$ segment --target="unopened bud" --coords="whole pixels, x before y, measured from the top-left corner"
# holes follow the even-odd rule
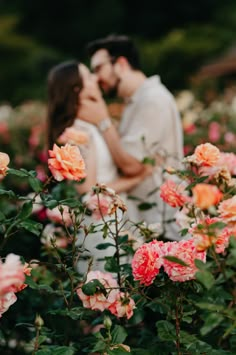
[[[44,324],[44,322],[40,315],[37,314],[35,319],[35,323],[34,321],[36,328],[40,329]]]
[[[111,326],[112,326],[112,322],[109,316],[105,316],[104,319],[103,323],[104,323],[105,328],[108,330],[110,330]]]

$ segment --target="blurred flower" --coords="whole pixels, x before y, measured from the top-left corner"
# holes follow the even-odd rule
[[[192,235],[194,239],[194,242],[198,251],[205,251],[210,247],[214,245],[216,253],[223,253],[225,249],[228,245],[230,236],[232,232],[228,227],[219,228],[217,225],[217,222],[221,222],[221,219],[217,217],[211,218],[207,216],[205,219],[199,221],[195,224],[193,226],[189,231]]]
[[[233,196],[233,197],[223,201],[219,204],[218,208],[219,216],[224,220],[222,221],[231,222],[236,222],[236,195]]]
[[[40,240],[47,248],[53,248],[54,245],[59,248],[66,248],[70,242],[69,238],[66,236],[64,231],[62,227],[56,227],[52,224],[47,224],[44,229],[42,233],[42,236]]]
[[[50,209],[46,209],[46,214],[49,220],[50,219],[52,222],[57,223],[63,225],[70,226],[73,224],[72,217],[70,213],[70,209],[68,206],[64,205],[60,205],[59,207],[56,207],[51,210]]]
[[[6,170],[7,172],[8,167],[7,167],[10,162],[10,158],[9,158],[8,154],[1,152],[0,153],[0,179],[4,177],[6,174]]]
[[[0,258],[0,296],[10,292],[17,292],[17,291],[23,284],[25,279],[24,266],[21,262],[19,256],[14,254],[8,254],[6,258],[5,257],[5,262],[4,264]]]
[[[116,301],[109,306],[109,311],[113,314],[117,316],[118,318],[125,317],[128,319],[130,319],[133,315],[133,310],[135,307],[135,303],[133,299],[128,295],[127,295],[123,292],[119,292],[116,297]]]
[[[105,287],[105,292],[100,291],[102,290],[97,291],[94,295],[89,296],[84,293],[83,292],[81,287],[77,289],[77,295],[81,300],[85,308],[89,308],[93,310],[98,310],[103,311],[109,308],[110,305],[116,301],[118,290],[118,284],[116,280],[112,276],[110,273],[104,273],[100,271],[90,271],[87,275],[86,283],[87,283],[93,280],[97,280]]]
[[[211,122],[209,126],[208,134],[209,138],[209,140],[213,143],[217,142],[220,139],[221,135],[221,125],[217,122]]]
[[[92,192],[86,195],[84,200],[88,208],[92,211],[92,215],[94,219],[98,220],[108,215],[110,216],[115,213],[118,209],[124,212],[128,209],[127,208],[124,202],[120,197],[113,189],[109,188],[104,184],[97,184],[93,188]]]
[[[48,159],[48,165],[51,172],[54,177],[57,181],[61,181],[65,179],[74,180],[79,181],[86,177],[85,170],[85,164],[78,147],[67,144],[60,148],[54,143],[53,150],[49,150],[50,159]]]
[[[14,292],[9,292],[5,294],[1,296],[0,297],[0,319],[2,315],[2,314],[8,310],[10,306],[16,302],[17,298]]]
[[[61,144],[65,144],[67,143],[73,145],[80,145],[87,144],[89,141],[89,137],[87,133],[81,130],[76,129],[73,127],[69,127],[65,129],[65,130],[60,136],[57,141]]]

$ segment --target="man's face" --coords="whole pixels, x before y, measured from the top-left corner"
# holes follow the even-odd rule
[[[95,75],[96,75],[98,83],[105,93],[109,95],[116,94],[120,79],[119,78],[115,71],[115,65],[107,50],[103,49],[100,49],[92,56],[91,61],[91,68]]]

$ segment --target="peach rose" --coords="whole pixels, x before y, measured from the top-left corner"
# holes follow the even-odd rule
[[[119,292],[121,293],[117,293],[117,297],[115,302],[109,306],[109,311],[113,314],[117,316],[119,318],[125,317],[128,319],[130,319],[133,315],[133,310],[135,307],[135,303],[133,299],[126,295],[125,294],[124,292]]]
[[[168,242],[164,243],[163,250],[163,254],[166,256],[172,256],[177,258],[181,260],[187,264],[187,266],[184,266],[172,261],[166,260],[168,259],[163,258],[163,264],[165,272],[166,272],[171,280],[175,282],[184,282],[195,278],[195,274],[198,270],[194,262],[195,259],[199,259],[204,262],[206,261],[206,252],[198,252],[194,243],[194,239],[187,240],[182,240],[178,242]]]
[[[222,221],[231,222],[235,222],[236,220],[236,195],[231,198],[223,201],[219,204],[218,208],[219,216],[224,220]]]
[[[24,269],[24,265],[20,262],[20,258],[18,255],[12,254],[8,254],[6,258],[4,264],[0,259],[0,296],[1,296],[9,292],[17,292],[21,287],[24,283],[25,277]]]
[[[10,306],[16,302],[17,298],[14,292],[9,292],[0,297],[0,319],[2,315],[2,314],[8,310]]]
[[[91,271],[87,274],[87,278],[86,283],[95,279],[95,280],[99,280],[101,284],[105,287],[107,293],[106,295],[102,292],[97,292],[93,295],[89,296],[83,293],[82,288],[78,288],[77,290],[77,294],[83,303],[84,308],[89,308],[93,310],[98,310],[103,311],[106,309],[108,309],[110,305],[116,301],[118,290],[118,284],[116,280],[114,279],[110,273],[104,273],[100,271]]]
[[[62,144],[66,144],[67,143],[73,145],[83,145],[88,143],[89,142],[89,138],[88,134],[81,130],[76,129],[72,127],[69,127],[64,130],[64,131],[60,136],[58,139],[58,143]]]
[[[189,198],[186,194],[186,191],[184,191],[184,187],[181,185],[177,185],[174,181],[170,180],[167,180],[160,188],[160,197],[168,204],[172,207],[182,207],[188,200],[189,202]]]
[[[201,208],[202,209],[206,209],[210,207],[211,206],[216,205],[219,203],[223,196],[222,192],[219,190],[217,186],[204,183],[200,183],[196,185],[195,185],[192,190],[193,194],[193,200],[197,207]]]
[[[207,143],[197,146],[194,152],[198,165],[213,166],[217,164],[220,158],[220,152],[218,148],[210,143]]]
[[[189,156],[184,159],[187,162],[195,164],[199,166],[214,166],[218,164],[220,157],[220,152],[218,148],[210,143],[206,143],[200,145],[196,147],[193,155]]]
[[[135,280],[139,281],[141,285],[142,284],[148,286],[153,283],[154,279],[158,275],[160,267],[162,266],[162,258],[163,254],[161,249],[164,243],[160,241],[153,240],[153,241],[149,243],[145,243],[136,251],[132,260],[132,272]]]
[[[1,152],[0,153],[0,179],[2,179],[6,174],[6,170],[7,172],[8,167],[7,167],[10,161],[10,159],[8,155],[8,154]]]
[[[82,179],[86,177],[85,170],[85,164],[83,159],[77,146],[67,144],[60,148],[54,143],[53,150],[49,150],[50,159],[48,159],[48,166],[52,174],[57,181],[61,181],[65,179],[80,181]]]

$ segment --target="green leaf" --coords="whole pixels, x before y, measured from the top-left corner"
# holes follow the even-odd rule
[[[208,268],[207,264],[202,261],[198,259],[195,259],[194,262],[195,266],[200,270],[206,270],[207,266]]]
[[[25,220],[27,221],[23,221],[19,223],[19,226],[25,229],[38,236],[40,235],[43,228],[43,225],[39,223],[32,220]]]
[[[29,173],[24,169],[17,170],[15,169],[10,168],[12,169],[8,169],[7,173],[13,175],[15,175],[21,177],[28,177],[29,175]]]
[[[149,157],[144,157],[142,161],[143,164],[149,164],[153,166],[155,166],[156,162],[157,161],[153,158]]]
[[[75,353],[75,349],[70,346],[71,347],[63,346],[43,346],[41,350],[38,351],[34,354],[39,355],[74,355]]]
[[[104,269],[109,272],[114,272],[114,273],[119,271],[119,269],[116,258],[112,257],[105,257],[106,262],[105,263]]]
[[[30,202],[28,202],[24,203],[20,212],[18,216],[19,219],[25,219],[31,215],[33,207],[33,204],[31,200]]]
[[[0,189],[0,195],[5,195],[9,197],[7,198],[16,198],[16,197],[15,193],[11,190],[5,191],[7,190]]]
[[[93,295],[98,292],[104,294],[105,296],[107,292],[106,291],[105,287],[101,284],[99,280],[95,279],[92,280],[86,283],[82,286],[82,292],[89,296]]]
[[[176,263],[183,266],[187,266],[189,265],[182,260],[174,256],[168,255],[169,256],[165,256],[163,257],[169,261]]]
[[[138,209],[142,211],[148,210],[157,205],[158,204],[154,203],[142,202],[144,203],[140,203],[138,206]]]
[[[196,279],[207,289],[209,290],[214,284],[215,282],[215,280],[212,274],[208,271],[197,271],[195,275]]]
[[[58,206],[59,205],[59,201],[52,199],[53,200],[46,201],[44,200],[43,202],[44,206],[50,208],[48,209],[52,209]]]
[[[62,309],[52,310],[48,312],[48,314],[55,315],[65,316],[70,318],[74,320],[85,319],[88,314],[93,312],[89,310],[82,307],[75,307],[69,310],[67,309]]]
[[[36,178],[32,177],[29,177],[29,183],[32,188],[36,193],[37,191],[37,193],[42,191],[43,185],[41,181]]]
[[[204,302],[196,302],[195,305],[201,309],[206,310],[218,312],[223,311],[225,310],[225,306],[217,304]]]
[[[217,313],[211,313],[205,318],[205,322],[203,326],[201,327],[200,332],[203,336],[207,334],[213,330],[215,328],[224,320],[224,318],[221,314]]]
[[[128,334],[127,334],[126,330],[122,326],[116,325],[112,331],[111,334],[112,338],[112,342],[115,344],[122,344],[125,340]]]
[[[6,218],[4,214],[0,211],[0,222],[3,222]]]
[[[96,249],[100,250],[104,250],[108,248],[109,247],[113,247],[114,249],[115,245],[111,243],[101,243],[96,245]]]
[[[175,329],[174,325],[167,321],[163,320],[159,321],[157,321],[156,324],[158,332],[158,335],[161,340],[166,341],[174,341],[176,340]]]

